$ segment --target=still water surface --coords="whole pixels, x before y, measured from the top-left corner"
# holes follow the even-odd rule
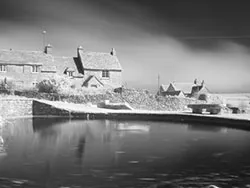
[[[250,185],[250,132],[195,124],[184,124],[160,122],[132,121],[118,121],[98,120],[94,121],[51,119],[20,119],[10,120],[1,132],[4,141],[4,150],[0,155],[0,185],[32,184],[30,187],[106,187],[149,187],[163,182],[186,187],[202,187],[209,184],[213,184],[223,187],[243,187]]]

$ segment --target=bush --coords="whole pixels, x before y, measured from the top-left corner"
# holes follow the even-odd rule
[[[216,94],[207,94],[207,102],[213,104],[224,104],[225,103],[225,99],[220,95]]]
[[[248,101],[243,101],[242,99],[239,103],[239,105],[238,105],[240,110],[243,112],[246,112],[249,106]]]
[[[50,78],[46,79],[45,79],[38,83],[37,87],[39,92],[48,93],[56,93],[67,94],[72,92],[73,88],[75,88],[75,86],[70,79],[70,78],[63,76],[59,76],[57,75]]]
[[[13,79],[5,77],[3,78],[2,76],[0,79],[0,89],[1,93],[12,94],[14,93],[15,88],[15,84]]]
[[[39,92],[48,93],[57,93],[58,91],[58,86],[55,80],[53,79],[48,79],[44,80],[39,83],[38,83],[37,87]]]
[[[198,100],[207,101],[208,99],[208,95],[206,94],[201,94],[198,96]]]

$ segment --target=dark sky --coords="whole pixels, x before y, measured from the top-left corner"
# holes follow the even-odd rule
[[[115,47],[124,70],[124,81],[130,86],[157,88],[157,74],[161,74],[161,83],[167,84],[172,81],[191,82],[196,78],[205,80],[209,88],[215,91],[233,91],[237,92],[250,91],[250,50],[250,13],[249,9],[250,5],[247,1],[191,0],[0,0],[0,48],[5,49],[13,48],[14,49],[41,50],[43,42],[41,33],[44,28],[47,32],[46,41],[54,46],[53,52],[57,55],[71,56],[75,55],[77,46],[81,45],[88,50],[95,51],[108,51],[113,47]]]

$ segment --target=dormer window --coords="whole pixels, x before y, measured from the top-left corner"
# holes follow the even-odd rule
[[[38,66],[37,65],[33,65],[32,68],[32,73],[38,73]]]
[[[73,77],[73,75],[75,71],[74,69],[70,68],[66,68],[64,72],[64,74],[68,75],[69,77]]]
[[[69,74],[68,75],[71,77],[73,76],[73,72],[71,71],[67,73]]]
[[[107,70],[103,70],[102,73],[102,77],[105,78],[109,78],[110,76],[109,71]]]
[[[6,72],[6,65],[0,65],[0,72]]]
[[[73,77],[73,71],[65,71],[64,75],[65,74],[69,76],[69,77]]]

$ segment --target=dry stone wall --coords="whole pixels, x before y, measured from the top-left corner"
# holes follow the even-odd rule
[[[41,99],[52,100],[56,100],[74,103],[85,104],[90,103],[97,104],[105,100],[109,100],[112,104],[112,102],[126,102],[130,104],[134,109],[151,110],[175,111],[181,111],[186,110],[188,104],[205,103],[205,101],[201,101],[194,99],[190,98],[172,97],[168,97],[156,96],[146,90],[130,89],[126,89],[121,93],[117,93],[110,91],[104,93],[96,94],[91,94],[83,93],[75,95],[65,95],[40,93],[34,92],[24,93],[20,94],[23,96]]]
[[[0,108],[1,116],[5,117],[9,117],[26,116],[32,116],[32,99],[24,98],[0,98]]]
[[[69,111],[61,109],[56,108],[51,105],[41,102],[34,100],[33,103],[32,107],[33,109],[33,115],[36,116],[66,116],[66,117],[70,116],[70,115]]]

